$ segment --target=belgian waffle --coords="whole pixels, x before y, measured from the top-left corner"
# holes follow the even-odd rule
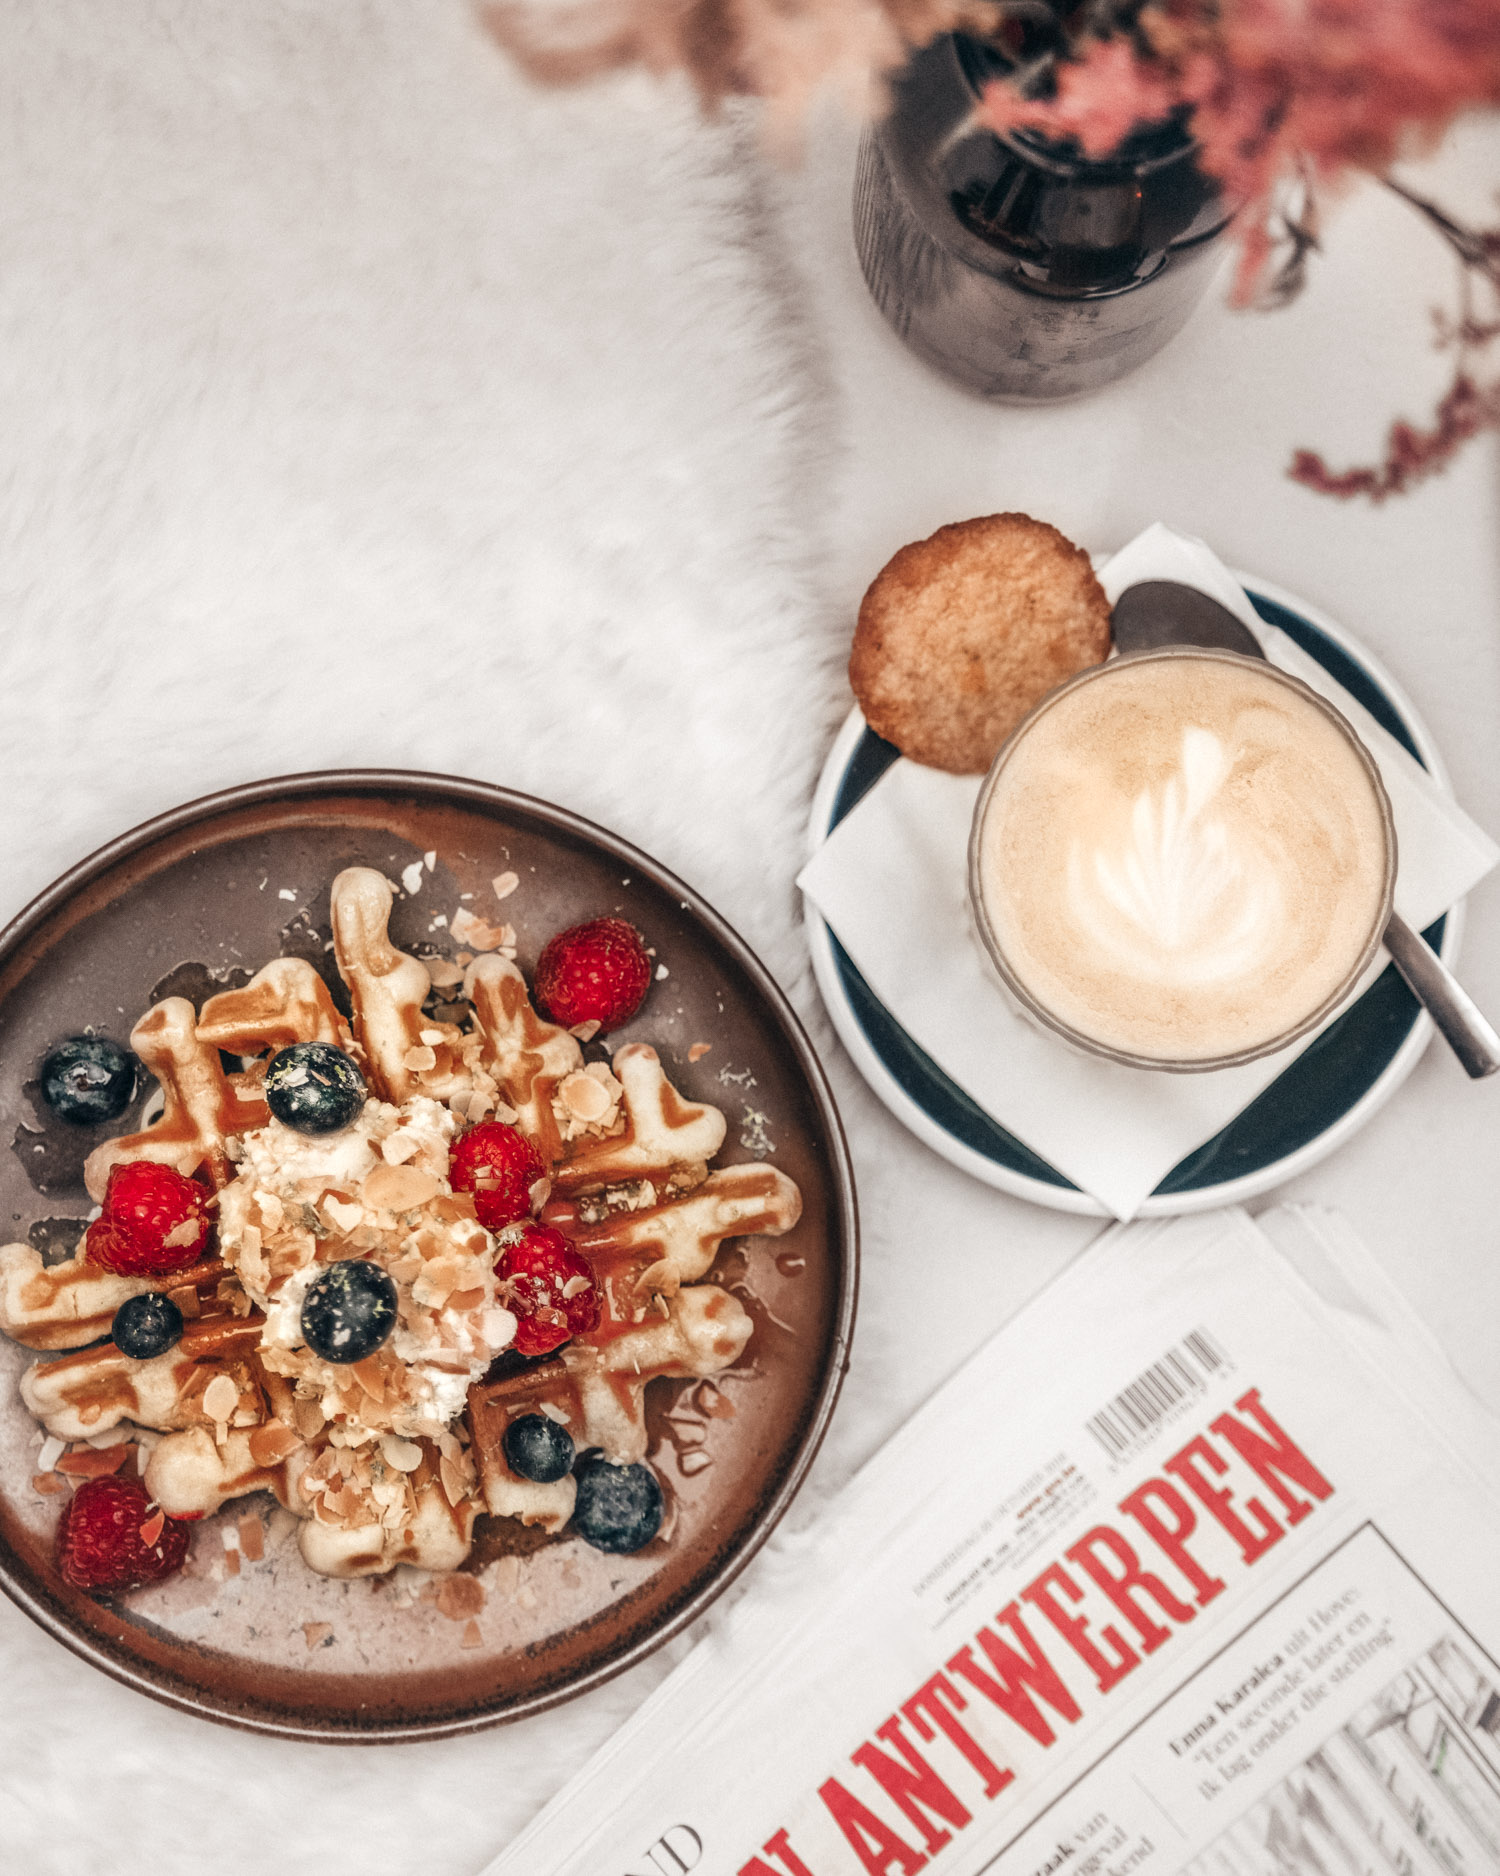
[[[0,1247],[0,1329],[50,1356],[23,1376],[22,1398],[56,1442],[139,1438],[147,1489],[168,1515],[207,1515],[240,1494],[269,1489],[299,1520],[300,1551],[313,1570],[344,1577],[385,1572],[401,1562],[447,1571],[464,1562],[480,1511],[559,1531],[573,1512],[573,1478],[540,1485],[509,1470],[502,1439],[516,1415],[542,1412],[617,1465],[646,1460],[645,1392],[657,1377],[710,1377],[741,1359],[753,1329],[742,1303],[705,1279],[725,1239],[785,1233],[801,1212],[797,1187],[769,1164],[708,1169],[726,1134],[721,1112],[682,1097],[648,1044],[625,1044],[608,1063],[584,1060],[580,1038],[537,1014],[515,963],[491,951],[469,964],[457,1023],[429,1016],[434,972],[389,939],[393,889],[371,868],[349,868],[332,883],[333,952],[353,1009],[346,1023],[319,974],[303,959],[274,959],[247,984],[203,1004],[170,997],[143,1015],[130,1040],[163,1092],[157,1124],[99,1147],[86,1164],[88,1190],[100,1199],[112,1166],[147,1157],[209,1181],[217,1195],[219,1255],[163,1280],[115,1276],[89,1263],[86,1246],[50,1268],[28,1244]],[[548,1171],[541,1212],[591,1264],[602,1299],[601,1322],[545,1360],[526,1363],[505,1350],[516,1325],[496,1287],[496,1244],[447,1180],[449,1145],[464,1126],[494,1114],[530,1137]],[[372,1357],[337,1367],[301,1343],[300,1299],[319,1270],[347,1255],[375,1258],[398,1286],[398,1329]],[[351,1128],[311,1143],[271,1118],[261,1087],[268,1053],[306,1040],[334,1043],[358,1061],[372,1096]],[[181,1340],[162,1356],[136,1361],[102,1339],[123,1300],[153,1288],[169,1292],[187,1318]]]

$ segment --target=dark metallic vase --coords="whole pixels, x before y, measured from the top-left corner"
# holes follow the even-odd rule
[[[1217,185],[1196,167],[1193,139],[1178,122],[1143,126],[1104,160],[1087,160],[1075,146],[1022,130],[1002,136],[974,121],[982,84],[1008,69],[1002,53],[964,36],[944,36],[918,54],[896,83],[891,111],[864,136],[854,197],[854,235],[870,292],[892,326],[919,355],[947,376],[991,398],[1024,403],[1052,402],[1096,390],[1129,372],[1160,349],[1181,328],[1212,277],[1217,256],[1212,244],[1230,217]]]

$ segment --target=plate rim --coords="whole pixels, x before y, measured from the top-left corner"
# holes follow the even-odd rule
[[[804,894],[804,922],[817,983],[834,1029],[871,1090],[905,1127],[948,1162],[985,1185],[1052,1210],[1105,1220],[1116,1216],[1089,1192],[1052,1184],[998,1163],[948,1132],[906,1090],[875,1051],[846,994],[834,951],[834,935],[813,901]],[[1257,1171],[1188,1192],[1148,1196],[1134,1214],[1136,1218],[1176,1216],[1216,1209],[1260,1196],[1321,1162],[1368,1122],[1412,1072],[1436,1031],[1428,1013],[1420,1009],[1411,1028],[1382,1072],[1360,1098],[1306,1144]],[[1401,716],[1433,780],[1448,799],[1455,797],[1447,766],[1428,726],[1403,687],[1360,639],[1321,610],[1274,582],[1230,567],[1230,575],[1244,589],[1285,608],[1316,628],[1364,670]],[[850,759],[867,726],[856,701],[834,739],[814,793],[807,834],[808,858],[823,843],[835,800]],[[1460,899],[1448,912],[1438,955],[1450,969],[1456,968],[1463,935],[1465,900]]]
[[[438,801],[528,814],[599,847],[677,899],[725,949],[765,999],[791,1047],[827,1136],[834,1213],[842,1247],[827,1359],[808,1424],[785,1476],[761,1507],[738,1553],[696,1589],[663,1624],[566,1686],[524,1698],[503,1711],[365,1727],[309,1727],[263,1715],[237,1713],[111,1656],[104,1646],[76,1632],[14,1574],[0,1552],[0,1590],[51,1637],[114,1680],[171,1708],[246,1732],[330,1745],[389,1745],[464,1735],[530,1717],[590,1692],[635,1666],[693,1624],[739,1577],[778,1526],[804,1483],[826,1436],[849,1368],[859,1289],[860,1229],[853,1166],[845,1130],[825,1071],[790,999],[751,947],[704,897],[659,861],[621,836],[558,803],[474,778],[421,770],[344,768],[302,771],[234,785],[179,804],[132,827],[91,851],[37,894],[0,929],[0,971],[49,917],[115,864],[214,815],[301,795],[415,793]]]

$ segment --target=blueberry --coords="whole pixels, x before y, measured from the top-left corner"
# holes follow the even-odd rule
[[[378,1349],[388,1338],[396,1324],[397,1294],[395,1284],[380,1266],[358,1258],[332,1263],[307,1289],[301,1312],[301,1328],[304,1341],[314,1353],[331,1362],[345,1364],[360,1361]]]
[[[163,1353],[178,1341],[183,1331],[183,1316],[177,1305],[167,1296],[157,1293],[143,1293],[127,1299],[115,1312],[111,1327],[111,1338],[122,1353],[134,1359],[149,1359]]]
[[[504,1433],[502,1444],[506,1461],[513,1473],[529,1480],[547,1483],[563,1478],[572,1467],[575,1452],[574,1443],[567,1430],[542,1414],[528,1414],[511,1422]]]
[[[40,1088],[45,1103],[63,1120],[79,1125],[94,1125],[116,1119],[127,1108],[136,1090],[136,1058],[120,1044],[102,1036],[78,1036],[64,1041],[47,1056],[40,1071]]]
[[[265,1080],[265,1095],[272,1114],[285,1125],[303,1134],[322,1135],[347,1127],[359,1114],[366,1098],[366,1088],[357,1066],[343,1050],[323,1042],[302,1042],[280,1050],[270,1061]]]
[[[579,1535],[595,1549],[620,1555],[641,1550],[656,1534],[663,1518],[663,1496],[654,1472],[642,1464],[621,1467],[608,1463],[597,1450],[585,1453],[576,1465],[577,1495],[572,1522]]]

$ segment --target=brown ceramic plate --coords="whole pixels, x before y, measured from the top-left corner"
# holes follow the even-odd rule
[[[83,1154],[98,1137],[136,1124],[129,1115],[99,1131],[48,1124],[33,1087],[40,1062],[54,1042],[92,1026],[123,1041],[137,1016],[162,994],[203,995],[244,978],[277,953],[300,953],[328,971],[328,885],[343,866],[371,864],[393,878],[432,851],[419,891],[398,901],[391,928],[397,944],[419,952],[454,949],[445,926],[468,892],[482,909],[492,876],[513,869],[523,884],[505,904],[527,975],[546,936],[584,918],[617,911],[645,932],[667,971],[618,1040],[649,1039],[686,1095],[722,1106],[731,1125],[719,1163],[770,1156],[803,1190],[803,1220],[785,1239],[730,1243],[709,1275],[741,1296],[756,1324],[743,1364],[712,1384],[658,1381],[648,1394],[653,1461],[669,1492],[664,1533],[636,1556],[608,1557],[565,1535],[547,1540],[509,1520],[481,1519],[472,1567],[488,1588],[479,1639],[399,1580],[327,1581],[308,1571],[268,1498],[240,1501],[198,1527],[184,1575],[113,1601],[93,1601],[63,1583],[50,1557],[58,1502],[32,1490],[40,1433],[17,1397],[17,1375],[33,1356],[0,1336],[0,1584],[21,1607],[77,1654],[132,1687],[197,1714],[270,1733],[346,1741],[440,1735],[521,1716],[580,1692],[633,1664],[700,1614],[764,1542],[804,1476],[828,1422],[846,1365],[856,1290],[856,1214],[847,1152],[826,1082],[796,1018],[763,967],[702,899],[627,843],[556,807],[475,781],[364,770],[276,779],[193,802],[122,837],[57,881],[0,935],[0,1199],[7,1234],[63,1251],[90,1208],[79,1177]],[[228,1571],[224,1538],[248,1508],[262,1513],[270,1539],[264,1561]]]

